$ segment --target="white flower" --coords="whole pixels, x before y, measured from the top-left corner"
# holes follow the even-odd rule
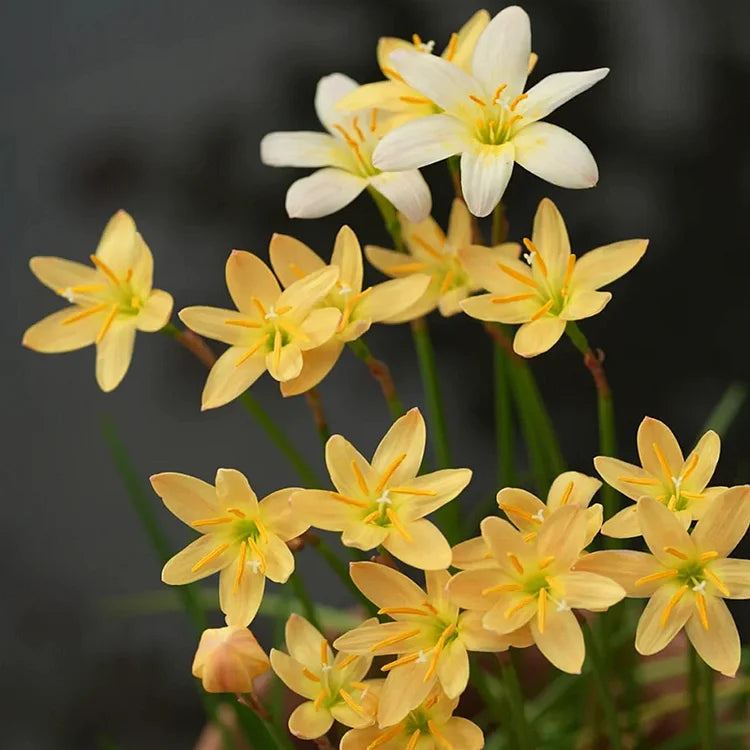
[[[605,68],[581,72],[558,73],[548,76],[524,93],[531,47],[530,19],[521,7],[511,6],[497,14],[478,39],[469,74],[439,57],[421,54],[411,50],[396,50],[389,58],[405,81],[445,111],[400,125],[382,138],[373,155],[374,166],[384,170],[415,169],[461,153],[461,180],[465,199],[470,210],[476,216],[487,216],[501,199],[510,177],[514,162],[552,184],[570,188],[592,188],[598,180],[597,164],[587,146],[566,130],[541,120],[561,105],[605,77],[609,71]]]
[[[417,168],[398,172],[382,171],[373,166],[372,153],[388,124],[375,108],[352,113],[337,111],[334,106],[340,99],[358,87],[357,83],[345,75],[335,73],[321,78],[316,89],[315,108],[319,119],[328,133],[303,131],[270,133],[263,138],[260,145],[261,161],[272,166],[323,167],[312,174],[293,183],[287,192],[285,209],[291,218],[318,218],[335,212],[347,205],[369,186],[378,191],[412,221],[422,221],[431,211],[431,197],[429,188]]]

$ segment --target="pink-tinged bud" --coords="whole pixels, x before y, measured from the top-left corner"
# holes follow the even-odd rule
[[[193,663],[192,672],[195,677],[201,679],[205,690],[212,693],[250,693],[253,689],[253,679],[271,669],[269,659],[248,628],[232,626],[214,629],[208,629],[203,632]]]

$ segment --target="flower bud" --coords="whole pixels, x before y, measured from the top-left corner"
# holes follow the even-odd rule
[[[212,693],[250,693],[253,689],[253,679],[271,669],[269,659],[249,629],[242,627],[229,626],[208,630],[203,631],[193,663],[192,672],[195,677],[201,679],[205,690]]]

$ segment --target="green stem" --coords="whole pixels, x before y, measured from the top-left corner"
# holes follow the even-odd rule
[[[696,737],[699,736],[702,724],[699,692],[700,682],[700,673],[699,658],[692,644],[688,643],[687,649],[688,665],[689,691],[689,700],[690,714],[688,718],[694,730]]]
[[[498,203],[493,211],[492,218],[491,240],[493,247],[506,241],[508,233],[508,223],[504,205],[502,201]]]
[[[321,625],[318,617],[316,608],[304,583],[296,569],[291,575],[288,580],[305,613],[306,619],[319,630],[321,630]]]
[[[359,359],[364,362],[373,377],[379,384],[383,395],[392,417],[396,419],[404,414],[403,406],[397,392],[389,369],[385,363],[375,358],[362,338],[348,342],[348,346]]]
[[[261,704],[255,695],[249,694],[237,695],[238,700],[234,705],[239,725],[246,737],[252,740],[257,739],[264,743],[257,747],[274,748],[281,750],[292,747],[291,739],[284,733],[280,732],[268,710]],[[261,738],[258,734],[265,734],[267,738]]]
[[[397,211],[390,201],[372,187],[368,187],[368,191],[380,212],[384,222],[386,229],[394,242],[395,248],[398,252],[405,252],[401,226]]]
[[[622,746],[618,714],[610,686],[608,673],[605,660],[601,650],[597,635],[584,619],[582,626],[586,643],[586,648],[591,660],[592,670],[604,717],[605,728],[609,738],[612,750],[621,750]]]
[[[497,450],[498,488],[515,486],[514,447],[514,427],[511,407],[512,403],[510,379],[510,364],[508,355],[499,343],[493,341],[494,396]]]
[[[511,647],[505,655],[497,655],[500,666],[501,676],[505,689],[508,702],[511,708],[510,715],[516,742],[511,744],[516,746],[521,750],[531,750],[534,746],[531,729],[526,715],[525,702],[518,675],[519,668],[518,655]]]
[[[715,683],[713,670],[707,664],[703,663],[699,656],[696,656],[698,672],[701,684],[702,701],[700,714],[700,737],[702,750],[713,750],[716,746],[716,718],[715,695]],[[688,649],[694,650],[691,644]]]

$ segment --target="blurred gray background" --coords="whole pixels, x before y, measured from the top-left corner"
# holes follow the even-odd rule
[[[55,750],[105,747],[109,737],[123,748],[179,750],[193,746],[202,718],[189,670],[196,642],[180,613],[116,617],[102,608],[103,599],[160,590],[159,567],[116,476],[98,427],[101,414],[115,419],[141,476],[178,469],[210,480],[218,466],[241,468],[261,494],[299,481],[237,403],[202,415],[198,405],[205,371],[162,335],[139,335],[132,368],[117,391],[105,396],[95,386],[93,349],[57,357],[21,350],[22,330],[60,305],[28,272],[28,257],[45,253],[83,261],[94,249],[108,217],[121,206],[133,214],[156,258],[155,283],[175,295],[177,309],[192,304],[227,304],[222,267],[232,247],[264,254],[272,231],[291,233],[326,255],[341,223],[351,223],[363,242],[388,243],[375,209],[364,195],[342,213],[314,222],[287,220],[283,208],[285,188],[303,172],[262,167],[257,156],[259,139],[271,130],[318,129],[311,101],[318,77],[337,70],[363,81],[378,79],[374,48],[379,35],[420,35],[441,47],[475,8],[446,0],[234,2],[89,0],[4,2],[0,11],[0,73],[5,103],[0,126],[2,264],[7,286],[2,324],[6,364],[2,371],[5,437],[3,520],[0,526],[4,584],[0,635],[3,645],[0,747],[10,750]],[[603,314],[583,326],[593,344],[604,347],[616,400],[621,456],[634,458],[636,426],[645,414],[664,419],[688,446],[729,381],[748,381],[748,209],[750,162],[745,115],[750,81],[750,3],[694,0],[535,0],[527,2],[539,64],[532,80],[556,71],[611,66],[609,78],[550,117],[586,140],[599,161],[599,188],[581,193],[554,188],[517,169],[507,195],[512,238],[528,234],[536,202],[547,194],[557,202],[567,220],[576,252],[629,236],[652,238],[645,260],[613,289],[615,298]],[[475,480],[461,501],[467,510],[495,488],[489,343],[477,325],[457,318],[432,321],[456,465],[474,468]],[[566,341],[533,363],[573,468],[591,472],[596,448],[595,402],[590,377]],[[380,394],[358,361],[346,353],[321,390],[331,426],[369,453],[389,422]],[[389,362],[406,405],[423,404],[408,328],[379,329],[367,336],[372,349]],[[252,390],[319,466],[319,446],[303,400],[283,400],[267,376]],[[749,481],[750,416],[746,407],[727,436],[717,479],[723,482]],[[348,601],[310,552],[302,555],[302,573],[322,600]],[[444,223],[451,196],[444,164],[425,170],[434,188],[435,216]],[[161,507],[156,508],[176,547],[192,535]],[[257,621],[258,631],[268,642],[268,623]],[[747,621],[748,607],[733,607]]]

